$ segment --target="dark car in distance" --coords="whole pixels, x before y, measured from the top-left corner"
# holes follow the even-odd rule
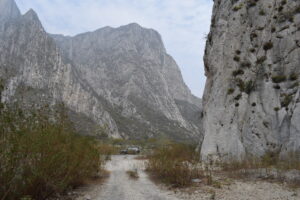
[[[120,153],[120,154],[124,154],[122,155],[127,154],[134,154],[132,155],[139,154],[140,153],[140,149],[137,147],[129,147],[129,148],[121,150]]]

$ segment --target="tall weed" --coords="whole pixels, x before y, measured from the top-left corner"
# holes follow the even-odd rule
[[[193,150],[195,149],[185,145],[179,144],[172,144],[163,146],[155,150],[149,157],[147,164],[147,170],[156,178],[166,183],[171,184],[176,187],[182,187],[190,185],[192,183],[192,179],[199,178],[203,176],[202,170],[199,167],[198,159],[199,155]]]
[[[103,164],[100,158],[100,152],[94,140],[92,139],[76,135],[67,120],[58,117],[59,121],[52,121],[45,116],[37,112],[26,116],[22,111],[18,110],[1,110],[0,115],[0,200],[11,200],[20,199],[26,197],[38,200],[47,198],[56,194],[65,192],[68,189],[82,184],[85,179],[91,177],[96,176]]]

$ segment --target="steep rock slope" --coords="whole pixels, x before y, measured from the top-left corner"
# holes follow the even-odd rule
[[[300,2],[296,0],[215,0],[213,12],[211,30],[208,37],[205,55],[205,67],[207,79],[205,93],[203,98],[204,120],[204,140],[202,146],[202,158],[212,155],[222,157],[227,156],[239,158],[247,154],[260,155],[270,152],[279,153],[282,157],[288,152],[300,151],[300,114],[299,91],[300,57]]]
[[[73,38],[69,37],[55,36],[51,37],[43,28],[36,14],[33,10],[28,11],[25,15],[21,15],[18,8],[13,0],[0,0],[0,80],[5,89],[1,92],[2,102],[21,102],[23,107],[35,105],[55,105],[62,102],[67,107],[70,115],[76,126],[83,133],[92,135],[104,133],[100,127],[106,126],[110,137],[143,138],[158,136],[165,136],[180,140],[192,140],[196,138],[201,138],[200,122],[201,100],[192,96],[182,79],[179,69],[174,60],[166,53],[158,33],[152,30],[147,30],[135,24],[122,27],[118,29],[104,28],[92,33],[81,34]]]
[[[167,54],[160,36],[155,30],[143,28],[137,24],[130,24],[117,28],[105,27],[94,32],[81,34],[74,37],[66,37],[59,35],[52,35],[56,41],[66,59],[73,63],[82,76],[93,88],[96,92],[119,109],[122,119],[116,120],[123,133],[134,137],[145,134],[151,136],[157,135],[159,132],[163,134],[172,135],[178,138],[200,138],[201,100],[192,95],[185,84],[178,66],[171,56]]]
[[[97,95],[94,95],[91,88],[79,78],[78,73],[73,69],[71,65],[64,63],[53,40],[44,30],[35,12],[32,9],[22,16],[19,11],[13,0],[0,0],[0,14],[2,21],[0,21],[0,79],[4,89],[1,93],[2,101],[7,103],[20,102],[24,108],[29,109],[33,106],[44,105],[54,105],[62,102],[73,112],[72,116],[80,121],[83,120],[92,124],[107,125],[112,136],[119,136],[117,127],[114,121],[106,110]],[[86,129],[86,133],[90,134]]]

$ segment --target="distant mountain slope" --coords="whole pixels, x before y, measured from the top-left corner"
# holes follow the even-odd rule
[[[99,97],[93,93],[92,88],[79,78],[78,72],[68,64],[63,63],[58,50],[54,41],[44,30],[35,12],[31,10],[24,15],[12,15],[6,12],[7,16],[2,17],[6,20],[1,21],[0,26],[0,77],[1,81],[4,85],[4,91],[2,91],[2,101],[9,103],[18,101],[22,103],[23,107],[28,107],[42,105],[53,105],[61,102],[65,103],[68,108],[75,113],[78,119],[88,119],[99,124],[107,124],[111,135],[119,136],[117,126],[104,107]],[[19,13],[17,6],[10,12]],[[1,8],[5,9],[5,4],[1,1]],[[5,0],[9,4],[14,2]],[[0,13],[5,13],[0,10]]]
[[[201,112],[201,100],[193,96],[183,81],[180,71],[174,60],[166,52],[160,36],[156,31],[143,28],[136,24],[132,24],[115,29],[107,27],[90,33],[81,34],[74,37],[66,37],[58,35],[50,35],[45,32],[35,12],[31,10],[22,16],[13,0],[0,0],[0,78],[4,81],[6,89],[2,92],[2,101],[10,102],[17,99],[25,104],[37,104],[43,101],[51,105],[62,102],[69,108],[71,117],[85,134],[95,135],[100,126],[107,126],[109,130],[109,136],[131,138],[142,138],[164,136],[180,140],[190,140],[201,137],[201,128],[200,124]]]
[[[152,124],[157,119],[164,118],[163,122],[168,124],[170,120],[178,124],[171,130],[162,130],[168,132],[178,129],[191,131],[191,133],[185,133],[196,136],[199,132],[199,123],[186,120],[185,116],[190,114],[200,121],[201,100],[193,96],[183,81],[180,71],[176,63],[166,52],[160,36],[156,31],[143,28],[137,24],[131,24],[118,28],[105,27],[94,32],[82,34],[74,37],[66,37],[58,35],[53,35],[61,49],[67,60],[72,61],[77,70],[81,72],[82,76],[93,88],[98,94],[104,97],[115,106],[120,107],[122,115],[127,118],[133,118],[143,124]],[[153,128],[159,130],[163,123]],[[188,114],[184,111],[192,106]]]

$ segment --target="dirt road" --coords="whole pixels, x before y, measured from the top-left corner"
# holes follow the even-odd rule
[[[92,186],[89,186],[82,191],[81,196],[75,199],[78,200],[212,200],[210,199],[226,200],[296,200],[300,199],[300,189],[294,189],[286,187],[282,184],[271,183],[263,181],[246,181],[246,182],[235,180],[230,180],[231,183],[222,183],[220,187],[206,186],[186,188],[190,192],[184,192],[180,189],[171,191],[156,185],[150,180],[144,170],[144,162],[139,160],[134,159],[134,156],[113,156],[111,161],[106,164],[106,169],[110,171],[110,178],[103,184],[96,184]],[[131,179],[126,172],[133,169],[138,169],[139,179]]]
[[[134,156],[113,156],[111,161],[106,164],[106,169],[110,171],[110,177],[104,185],[99,185],[89,189],[89,190],[84,197],[79,197],[78,200],[88,200],[86,199],[95,200],[179,200],[171,193],[173,192],[163,191],[157,186],[152,182],[148,178],[144,171],[144,162],[139,160],[134,159]],[[134,179],[130,178],[126,172],[129,170],[133,170],[138,168],[139,179]]]

